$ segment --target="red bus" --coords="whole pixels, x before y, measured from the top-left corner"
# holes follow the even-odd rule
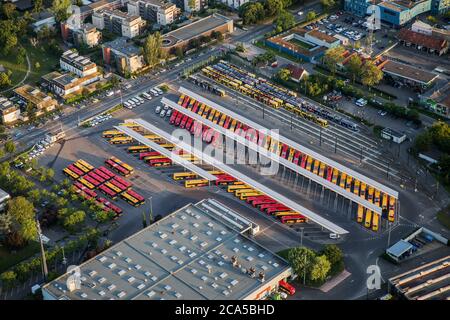
[[[239,135],[241,126],[242,126],[242,123],[238,122],[236,126],[236,128],[234,132],[235,134]]]
[[[120,165],[116,163],[111,160],[106,160],[105,163],[107,165],[118,172],[120,174],[124,176],[126,176],[130,175],[130,171],[124,168]]]
[[[149,152],[144,152],[139,154],[139,160],[144,160],[145,157],[152,156],[156,156],[160,154],[160,153],[155,151],[151,151]]]
[[[274,205],[273,207],[270,207],[265,210],[267,214],[271,215],[277,212],[284,211],[288,211],[291,209],[283,205],[279,205],[279,206]]]
[[[215,132],[212,138],[212,145],[215,147],[221,144],[222,137],[220,132]]]
[[[131,187],[132,185],[131,183],[125,180],[120,177],[117,176],[113,179],[115,180],[126,187],[127,188]]]
[[[77,181],[76,181],[72,184],[80,191],[84,190],[82,189],[87,189],[86,187],[79,182]]]
[[[149,165],[153,167],[167,166],[171,166],[172,165],[172,161],[171,160],[167,158],[162,158],[164,159],[153,159],[149,161]]]
[[[178,126],[182,129],[184,129],[187,122],[189,118],[186,114],[182,119],[181,123],[180,121],[180,126]]]
[[[134,191],[130,189],[130,190],[127,191],[128,194],[138,200],[138,201],[143,202],[145,201],[144,197]]]
[[[113,179],[109,182],[113,185],[121,190],[122,191],[124,191],[128,188],[124,185],[123,185],[115,179]]]
[[[105,175],[106,175],[110,178],[108,179],[115,177],[116,175],[109,170],[103,166],[101,166],[97,169]]]
[[[95,197],[97,196],[96,192],[91,190],[80,183],[80,182],[76,181],[78,182],[74,182],[74,186],[80,191],[85,193],[86,194],[90,196],[88,197]]]
[[[326,174],[326,178],[329,182],[330,180],[331,182],[332,176],[333,169],[332,168],[328,166],[327,169]]]
[[[261,211],[265,211],[265,209],[275,206],[280,206],[281,204],[277,202],[273,204],[263,204],[259,206],[259,208]]]
[[[91,173],[88,173],[89,176],[101,183],[105,182],[105,179],[97,174],[93,171],[89,172]]]
[[[106,195],[113,199],[115,199],[117,197],[117,193],[106,186],[104,185],[100,185],[99,188],[99,190],[103,192]]]
[[[284,280],[280,280],[279,283],[279,289],[283,291],[284,291],[290,295],[294,295],[295,293],[295,288],[291,285],[285,281]]]
[[[294,156],[293,163],[297,165],[298,165],[301,155],[300,151],[297,151]]]
[[[252,202],[252,206],[255,207],[263,205],[272,205],[277,204],[277,201],[274,200],[270,198],[266,198],[262,199],[255,200]]]
[[[219,178],[215,181],[216,185],[227,185],[236,181],[237,181],[237,179],[233,177],[229,176],[227,177],[217,177]]]
[[[202,134],[202,131],[204,127],[200,122],[196,122],[196,125],[194,129],[194,133],[195,137],[199,138]]]
[[[281,158],[287,159],[286,158],[288,154],[287,152],[288,150],[288,146],[285,144],[284,143],[282,149],[281,154]]]
[[[185,127],[186,129],[186,130],[190,131],[190,129],[194,121],[194,119],[192,118],[188,118],[188,120]]]
[[[175,121],[175,126],[179,126],[182,119],[184,115],[180,112],[177,117]]]
[[[304,168],[306,167],[307,160],[307,156],[303,154],[302,156],[301,163],[301,167]]]
[[[199,108],[200,103],[197,101],[196,100],[192,109],[192,112],[197,113],[197,112]]]
[[[182,106],[185,108],[188,106],[189,102],[193,100],[193,99],[187,96],[186,97],[186,98],[183,102]]]
[[[100,184],[100,182],[88,175],[86,175],[85,174],[84,179],[87,181],[92,184],[96,187],[98,187]]]
[[[308,220],[302,215],[288,215],[284,216],[281,216],[281,223],[285,224],[302,223],[306,222]]]
[[[175,109],[171,116],[169,122],[170,124],[174,124],[179,112],[176,110]]]
[[[76,174],[80,176],[84,175],[84,172],[79,169],[72,164],[67,167],[67,168]]]
[[[248,203],[251,203],[256,200],[269,199],[271,198],[265,195],[259,195],[257,196],[251,196],[246,199],[247,204]]]
[[[231,117],[227,116],[227,117],[223,126],[225,129],[228,129],[231,123]]]

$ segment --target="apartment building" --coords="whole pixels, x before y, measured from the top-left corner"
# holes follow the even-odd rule
[[[30,104],[32,106],[36,109],[36,117],[44,113],[44,112],[48,112],[54,110],[58,106],[58,102],[50,96],[46,94],[39,89],[27,84],[24,85],[15,89],[14,90],[14,94],[21,100],[26,104]]]
[[[123,12],[118,10],[101,10],[93,14],[92,19],[94,26],[101,30],[107,30],[113,33],[118,34],[123,37],[132,38],[137,36],[141,34],[145,27],[146,23],[139,15],[129,14]]]
[[[239,7],[246,3],[250,1],[251,0],[221,0],[221,2],[231,8],[235,9],[239,9]]]
[[[121,37],[111,41],[103,44],[102,47],[103,58],[106,64],[116,68],[118,72],[124,75],[133,73],[138,72],[145,66],[145,62],[143,56],[139,47],[135,46],[132,42],[128,41],[126,37]]]
[[[1,120],[2,124],[6,124],[5,125],[13,123],[19,120],[20,114],[20,108],[15,104],[6,98],[2,96],[0,96],[0,112]]]
[[[68,71],[73,73],[79,77],[85,77],[94,74],[98,72],[97,65],[88,58],[80,55],[78,53],[71,50],[66,50],[68,51],[64,52],[60,58],[60,66],[62,70]]]
[[[146,20],[156,23],[163,26],[173,23],[180,15],[182,11],[174,3],[162,0],[130,0],[127,4],[128,13],[132,15],[137,15],[141,17]],[[195,0],[200,1],[202,0]]]
[[[72,26],[66,23],[61,23],[61,33],[64,41],[70,43],[74,44],[76,46],[85,45],[91,48],[96,46],[100,43],[102,36],[101,32],[97,30],[97,29],[93,24],[87,23],[82,25],[78,27]]]
[[[52,92],[64,98],[65,98],[72,94],[74,95],[82,93],[83,88],[92,83],[95,82],[101,78],[100,74],[98,73],[91,74],[84,77],[77,77],[69,73],[61,73],[56,71],[45,75],[42,78],[43,85],[44,85]]]

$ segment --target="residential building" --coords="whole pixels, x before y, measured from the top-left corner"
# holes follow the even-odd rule
[[[88,58],[80,55],[77,52],[70,50],[65,51],[60,58],[60,66],[62,70],[68,71],[73,73],[79,77],[85,77],[98,72],[97,65]]]
[[[450,1],[446,0],[393,0],[389,1],[380,1],[375,4],[376,8],[375,10],[379,12],[380,18],[383,22],[388,23],[394,26],[401,26],[409,22],[417,16],[421,14],[429,12],[435,14],[443,13],[450,8]],[[368,15],[368,8],[373,2],[370,0],[344,0],[344,10],[361,17]]]
[[[64,98],[72,94],[78,94],[82,93],[83,88],[88,85],[99,80],[101,76],[97,73],[90,74],[84,77],[77,77],[69,73],[60,73],[56,71],[45,75],[42,77],[43,83],[49,90],[58,95]]]
[[[7,97],[0,96],[0,106],[1,122],[6,125],[14,123],[18,121],[20,117],[20,110],[19,106],[18,106],[6,98]]]
[[[303,77],[308,76],[308,72],[304,69],[300,67],[296,66],[292,64],[290,64],[285,67],[290,71],[290,77],[292,81],[299,83]]]
[[[123,75],[138,72],[145,66],[145,62],[142,54],[140,48],[136,46],[131,42],[126,39],[128,38],[121,37],[109,42],[102,44],[103,59],[105,63],[114,67]]]
[[[33,21],[31,25],[31,28],[32,26],[34,32],[37,32],[41,30],[44,26],[50,29],[54,29],[56,22],[54,14],[49,10],[45,10],[38,13],[34,13],[32,16]]]
[[[429,36],[433,36],[437,38],[441,38],[446,40],[448,43],[450,40],[450,31],[448,30],[436,28],[428,24],[423,22],[423,21],[418,20],[412,24],[411,29],[412,31],[423,34]]]
[[[96,12],[100,11],[101,10],[114,10],[122,8],[126,3],[129,0],[98,0],[87,5],[80,7],[81,15],[81,21],[83,21],[87,18],[91,16]]]
[[[70,280],[69,272],[44,285],[42,289],[44,300],[159,300],[163,299],[180,300],[260,300],[265,299],[278,290],[279,282],[291,276],[292,270],[288,262],[258,243],[249,236],[248,230],[252,228],[252,222],[214,199],[206,199],[194,204],[189,204],[142,230],[121,241],[79,266],[81,286]]]
[[[420,95],[420,102],[429,110],[441,116],[448,118],[450,118],[450,84],[446,78],[445,78],[440,81],[427,92],[424,94]]]
[[[93,14],[92,19],[94,26],[101,30],[106,30],[112,33],[118,34],[123,37],[133,38],[139,35],[145,30],[146,23],[140,16],[136,15],[128,14],[118,10],[101,10]]]
[[[46,112],[52,111],[58,106],[58,102],[55,99],[41,91],[41,90],[37,88],[27,84],[22,86],[14,89],[14,94],[21,100],[26,104],[29,104],[36,109],[36,116],[39,116]]]
[[[168,1],[160,0],[130,0],[127,4],[127,9],[129,14],[139,16],[148,21],[164,26],[172,23],[181,15],[181,10],[173,3]]]
[[[163,35],[162,45],[163,49],[170,52],[178,47],[185,48],[189,41],[205,36],[210,36],[214,31],[224,34],[228,34],[234,32],[233,20],[222,15],[216,13],[198,20],[182,27]]]
[[[100,43],[102,36],[101,32],[97,30],[95,26],[89,23],[83,24],[79,27],[72,26],[66,23],[61,23],[61,33],[64,41],[73,44],[78,47],[82,45],[86,45],[86,46],[91,48],[96,46]]]
[[[235,9],[239,9],[239,7],[246,3],[250,1],[251,0],[221,0],[221,2],[231,8]]]
[[[398,33],[398,38],[402,44],[408,47],[412,46],[419,50],[439,55],[440,56],[447,53],[449,47],[449,43],[446,39],[438,37],[432,35],[428,35],[421,32],[416,32],[411,30],[405,29],[401,29]]]
[[[0,191],[0,211],[3,211],[5,208],[7,201],[11,198],[9,194],[3,190],[1,188]]]

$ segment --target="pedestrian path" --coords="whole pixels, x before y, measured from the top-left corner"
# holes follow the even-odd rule
[[[352,274],[346,270],[345,270],[342,272],[337,276],[332,279],[333,280],[328,281],[318,289],[326,293],[342,282],[348,277]]]

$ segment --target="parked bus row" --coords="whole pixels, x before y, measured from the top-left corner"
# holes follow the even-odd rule
[[[112,169],[121,175],[125,176],[126,177],[134,173],[134,168],[129,165],[128,164],[113,156],[106,160],[105,159],[105,164]]]
[[[276,85],[265,79],[259,77],[228,62],[221,60],[220,62],[202,69],[202,73],[207,77],[227,86],[265,104],[277,109],[282,107],[305,119],[316,123],[324,127],[328,126],[328,121],[332,122],[354,131],[358,131],[358,125],[342,117],[316,105],[312,104],[297,96],[295,92]]]
[[[383,211],[388,220],[392,222],[395,220],[395,213],[396,199],[365,183],[304,153],[278,141],[224,114],[201,103],[186,95],[181,95],[178,104],[187,109],[218,125],[223,127],[248,140],[291,162],[352,193],[382,208]],[[205,142],[213,142],[215,145],[221,138],[220,133],[197,122],[191,122],[192,119],[175,110],[169,122],[175,125],[179,124],[180,129],[184,121],[192,127],[186,126],[184,127],[199,138],[200,134]]]

